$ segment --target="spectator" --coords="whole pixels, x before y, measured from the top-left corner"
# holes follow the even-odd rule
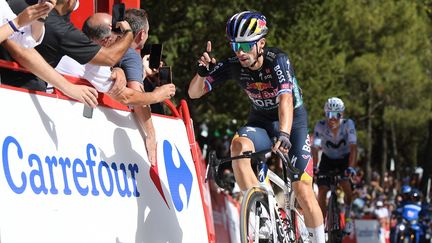
[[[127,87],[117,94],[110,94],[113,98],[124,104],[134,105],[135,115],[146,134],[145,142],[149,157],[150,162],[154,164],[156,160],[155,148],[156,145],[153,126],[151,120],[151,111],[147,105],[153,103],[160,102],[173,96],[175,92],[175,86],[171,84],[165,85],[150,93],[143,93],[144,89],[142,84],[143,76],[143,66],[141,58],[134,49],[130,49],[122,60],[120,67],[126,71],[126,76],[128,83]],[[67,56],[62,58],[57,68],[59,72],[88,79],[96,87],[102,92],[106,92],[110,87],[110,71],[108,67],[101,67],[90,64],[82,65]],[[112,33],[110,25],[112,17],[108,14],[104,13],[96,13],[85,21],[83,28],[84,32],[94,41],[104,46],[110,45],[116,38],[114,33]],[[135,36],[132,47],[140,47],[146,39],[142,39]],[[149,27],[145,27],[147,31]],[[139,34],[139,31],[134,32]],[[136,54],[139,56],[132,56]]]
[[[3,42],[2,46],[7,51],[23,66],[36,75],[46,80],[67,95],[92,107],[97,106],[97,92],[92,88],[86,86],[74,85],[69,82],[59,74],[50,66],[46,62],[32,47],[40,43],[44,35],[44,26],[42,22],[33,20],[38,19],[48,14],[51,10],[55,1],[30,6],[24,9],[17,17],[4,0],[0,0],[0,4],[3,23],[2,30],[2,36],[3,40],[9,36],[9,40]],[[7,77],[2,76],[3,82],[10,81]],[[12,29],[15,33],[10,33]]]
[[[380,223],[382,229],[386,229],[388,227],[389,223],[389,215],[390,217],[389,211],[387,207],[384,207],[384,205],[383,201],[379,200],[376,203],[374,211],[374,215],[378,220]]]
[[[144,90],[147,92],[151,92],[155,90],[159,85],[159,79],[157,74],[157,70],[152,70],[149,66],[149,59],[150,55],[145,55],[143,58],[143,66],[145,70],[146,75],[143,82],[144,86]],[[156,104],[151,104],[151,107],[152,113],[162,114],[166,114],[162,103],[154,103]],[[162,60],[161,62],[161,66],[165,65],[165,64]]]
[[[127,49],[130,45],[133,39],[133,34],[126,31],[118,41],[109,47],[103,47],[93,42],[83,33],[74,27],[70,20],[70,14],[78,7],[78,0],[57,0],[54,10],[50,12],[48,17],[45,22],[46,34],[42,42],[36,49],[52,67],[55,67],[63,56],[68,55],[82,64],[89,63],[97,65],[114,66],[125,53]],[[37,79],[34,75],[12,72],[3,70],[3,74],[10,85],[27,88],[33,90],[46,91],[46,84],[44,81]],[[9,0],[8,2],[14,12],[20,12],[28,5],[24,0]],[[27,0],[28,3],[33,0]]]
[[[48,2],[41,4],[36,4],[28,7],[16,16],[12,11],[8,5],[5,0],[0,0],[0,8],[2,9],[1,13],[2,25],[0,31],[0,42],[2,42],[9,37],[13,40],[19,43],[25,47],[34,47],[42,41],[44,32],[44,23],[36,20],[47,15],[51,11],[54,6],[52,3]]]

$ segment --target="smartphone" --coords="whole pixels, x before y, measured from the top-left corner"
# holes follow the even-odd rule
[[[163,45],[161,44],[152,44],[151,46],[149,62],[149,67],[152,69],[157,69],[161,66],[160,65],[162,54]]]
[[[89,107],[86,105],[84,105],[83,114],[84,117],[91,119],[93,116],[93,112],[94,108]]]
[[[163,66],[159,68],[159,85],[163,85],[167,84],[172,83],[172,74],[171,67],[169,66]]]
[[[143,56],[148,55],[151,53],[151,48],[152,44],[145,44],[141,50],[141,57],[145,57]]]
[[[112,14],[112,31],[115,32],[121,32],[120,28],[116,28],[117,22],[119,22],[124,21],[125,11],[126,11],[124,3],[117,3],[113,5]]]

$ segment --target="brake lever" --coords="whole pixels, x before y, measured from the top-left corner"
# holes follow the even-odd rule
[[[289,170],[295,174],[299,174],[299,169],[294,167],[291,163],[289,158],[285,157],[285,156],[279,149],[277,150],[276,151],[276,152],[278,155],[282,160],[285,165]]]

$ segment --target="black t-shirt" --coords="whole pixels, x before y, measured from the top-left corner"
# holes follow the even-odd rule
[[[50,13],[45,25],[45,36],[41,44],[35,48],[45,59],[51,66],[55,67],[64,55],[67,55],[82,64],[86,64],[94,58],[101,48],[100,46],[92,41],[81,31],[76,28],[70,21],[70,14],[63,16],[59,16],[57,12],[53,9]]]
[[[45,24],[45,35],[42,43],[35,48],[52,67],[56,67],[59,62],[64,55],[68,55],[82,64],[87,63],[94,58],[99,51],[101,47],[92,41],[82,32],[76,28],[70,21],[70,14],[63,16],[58,15],[57,10],[52,10],[49,15]],[[31,89],[45,91],[46,84],[41,84],[33,74],[25,74],[18,72],[12,72],[9,70],[1,70],[2,82],[9,85]],[[12,10],[16,13],[20,13],[27,5],[24,0],[9,0],[8,2]]]

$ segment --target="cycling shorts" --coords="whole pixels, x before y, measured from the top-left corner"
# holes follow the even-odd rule
[[[325,153],[322,153],[321,158],[321,160],[318,168],[319,170],[319,174],[324,174],[327,172],[338,170],[342,180],[346,180],[349,178],[344,175],[345,171],[348,167],[349,163],[349,158],[350,154],[346,154],[343,158],[337,159],[332,159],[328,157]],[[325,177],[323,178],[318,177],[316,184],[319,186],[325,186],[330,187],[330,179]]]
[[[298,180],[304,181],[313,179],[313,162],[311,154],[311,142],[309,138],[307,126],[307,114],[306,110],[302,105],[294,110],[296,110],[294,117],[293,126],[290,135],[290,141],[292,145],[291,149],[289,151],[289,156],[294,166],[300,170],[300,176]],[[248,123],[245,126],[240,128],[235,136],[248,137],[253,143],[256,151],[260,151],[271,148],[273,145],[272,139],[279,136],[279,121],[269,121],[264,119],[256,114],[250,114]]]

